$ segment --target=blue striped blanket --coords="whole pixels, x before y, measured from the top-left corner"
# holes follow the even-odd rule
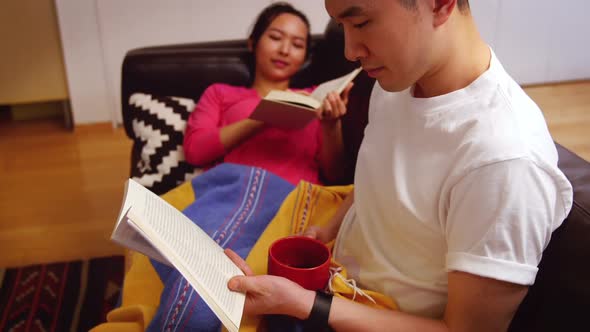
[[[182,212],[207,233],[222,247],[232,249],[245,259],[263,231],[275,215],[284,199],[295,188],[292,184],[273,174],[258,168],[226,163],[211,169],[192,180],[192,185],[195,195],[195,201]],[[164,285],[164,289],[160,298],[160,307],[146,331],[219,331],[222,325],[210,309],[177,270],[153,260],[152,264],[155,268]]]

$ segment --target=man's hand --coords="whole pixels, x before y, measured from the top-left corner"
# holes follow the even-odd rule
[[[332,236],[332,232],[326,227],[314,226],[309,226],[302,235],[321,241],[323,243],[327,243],[331,241],[335,236]]]
[[[323,227],[317,226],[310,226],[304,231],[303,235],[319,240],[323,243],[327,243],[335,239],[345,216],[348,212],[354,202],[354,189],[346,197],[338,209],[332,217],[330,221]]]
[[[282,277],[266,275],[254,276],[252,271],[243,259],[230,249],[226,249],[224,253],[247,275],[232,277],[228,283],[228,288],[233,291],[246,293],[246,299],[244,313],[246,315],[279,314],[292,316],[301,319],[307,319],[311,310],[315,296],[314,292],[305,289],[293,282],[287,279]]]
[[[334,92],[329,93],[326,97],[322,105],[317,113],[320,120],[324,123],[330,123],[335,121],[339,119],[346,114],[347,110],[346,106],[348,102],[349,93],[353,86],[352,82],[347,85],[347,86],[340,95]]]

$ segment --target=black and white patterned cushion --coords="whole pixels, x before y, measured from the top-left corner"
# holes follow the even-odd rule
[[[192,166],[186,162],[183,149],[183,138],[187,120],[195,105],[194,99],[165,96],[157,96],[141,93],[135,93],[130,96],[129,103],[131,107],[132,125],[134,134],[134,138],[131,174],[132,178],[157,194],[162,194],[199,174],[201,170]]]

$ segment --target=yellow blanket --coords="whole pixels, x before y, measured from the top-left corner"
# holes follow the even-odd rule
[[[246,260],[249,265],[256,274],[266,274],[267,253],[271,243],[277,239],[289,235],[302,233],[308,226],[313,225],[321,226],[328,222],[348,193],[352,190],[352,186],[334,187],[323,187],[304,182],[301,182],[291,194],[286,198],[274,219],[270,223],[252,249]],[[131,253],[131,264],[124,281],[121,307],[113,310],[107,316],[107,322],[95,327],[92,332],[144,331],[156,312],[163,287],[158,276],[150,263],[148,258],[138,253]],[[346,281],[346,270],[336,262],[332,262],[333,268],[340,268],[339,276],[332,278],[331,287],[336,296],[352,300],[383,309],[397,309],[396,302],[382,294],[365,290],[357,291]],[[161,197],[181,211],[193,201],[195,196],[189,181]],[[256,331],[259,321],[257,317],[243,317],[240,331]]]
[[[286,199],[276,215],[257,242],[247,257],[246,261],[255,274],[266,274],[268,249],[276,239],[290,235],[303,233],[306,228],[311,225],[322,226],[328,222],[351,190],[353,186],[337,187],[322,187],[301,181],[297,187]],[[346,277],[346,270],[333,260],[332,265],[343,269],[339,272],[343,278],[332,278],[332,286],[335,296],[349,299],[372,306],[383,309],[397,309],[395,302],[382,294],[366,290],[362,290],[376,302],[374,303],[366,297],[355,293],[353,288],[343,281]],[[257,317],[244,317],[239,331],[256,331],[259,321]],[[327,245],[333,247],[333,241]]]

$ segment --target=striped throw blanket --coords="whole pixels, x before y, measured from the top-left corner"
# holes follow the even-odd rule
[[[301,233],[310,225],[322,226],[326,224],[352,189],[352,186],[334,187],[323,187],[301,181],[296,188],[271,174],[255,168],[232,165],[222,165],[204,173],[190,183],[185,183],[161,197],[184,212],[223,246],[231,248],[244,258],[255,274],[265,274],[268,248],[273,241],[284,236]],[[91,332],[154,331],[221,331],[223,327],[190,286],[174,269],[150,261],[140,253],[133,253],[131,266],[125,277],[121,307],[110,312],[107,317],[108,323],[97,326]],[[360,290],[348,284],[345,268],[333,260],[332,267],[337,269],[339,277],[331,279],[330,288],[336,296],[381,309],[397,309],[395,302],[386,296],[369,290]],[[260,317],[243,317],[240,331],[258,331],[261,326]],[[296,322],[289,330],[296,331],[299,326]]]
[[[223,248],[230,248],[245,259],[265,228],[276,213],[287,194],[293,190],[294,186],[281,178],[259,168],[226,163],[218,166],[193,179],[192,183],[195,199],[183,212]],[[210,309],[177,270],[155,261],[151,261],[164,285],[159,308],[146,331],[218,331],[222,325]]]

